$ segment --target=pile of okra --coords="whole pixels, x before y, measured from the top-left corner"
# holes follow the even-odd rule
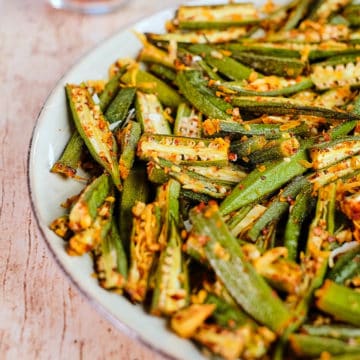
[[[205,355],[227,359],[360,359],[360,6],[347,0],[295,0],[283,7],[269,2],[260,9],[249,3],[208,6],[179,6],[164,34],[147,33],[138,35],[143,45],[136,59],[113,59],[107,80],[85,80],[80,84],[66,84],[66,93],[74,131],[62,154],[50,170],[75,182],[83,178],[83,170],[88,176],[81,193],[63,201],[64,214],[49,226],[60,236],[69,255],[80,256],[89,252],[100,287],[123,295],[155,316],[163,316],[169,328],[180,336],[191,340]]]

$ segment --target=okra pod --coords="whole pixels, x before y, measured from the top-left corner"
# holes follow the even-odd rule
[[[288,98],[274,97],[250,96],[236,96],[231,99],[232,106],[233,105],[240,108],[240,110],[261,114],[276,115],[308,115],[322,117],[330,120],[347,120],[347,121],[359,119],[359,116],[355,114],[343,111],[330,109],[325,107],[317,106],[313,106],[300,101]]]
[[[136,99],[135,103],[137,120],[141,125],[142,130],[147,133],[162,134],[171,134],[170,124],[166,118],[165,118],[162,106],[157,96],[153,94],[149,94],[138,91],[136,95]]]
[[[197,45],[192,45],[188,48],[191,53],[194,53],[203,57],[205,62],[214,68],[215,68],[222,74],[228,78],[234,80],[239,80],[248,79],[249,77],[254,71],[253,69],[242,64],[212,47],[208,45],[202,44],[195,44]]]
[[[215,136],[223,134],[239,134],[247,136],[263,136],[267,139],[276,139],[288,133],[298,135],[309,133],[309,128],[304,122],[294,121],[290,121],[286,124],[271,124],[253,123],[249,124],[245,122],[241,122],[230,120],[208,119],[203,122],[203,131],[205,136]],[[236,147],[240,142],[234,142]]]
[[[149,200],[150,196],[150,191],[149,184],[146,177],[146,173],[145,169],[139,166],[134,166],[130,171],[129,175],[124,181],[123,186],[123,190],[121,194],[121,198],[119,206],[118,217],[118,223],[119,227],[120,237],[124,245],[126,251],[128,254],[129,249],[131,229],[132,229],[132,209],[136,202],[139,201],[145,203]]]
[[[280,160],[265,164],[261,167],[254,170],[237,185],[233,190],[223,201],[220,206],[220,211],[222,215],[226,215],[244,206],[262,198],[278,189],[293,178],[304,173],[307,169],[302,162],[307,161],[306,149],[304,145],[297,153],[286,160]]]
[[[274,221],[278,221],[287,210],[299,192],[308,184],[308,180],[302,176],[298,176],[293,179],[280,193],[270,204],[264,213],[255,223],[247,234],[247,237],[251,240],[255,242],[258,237],[263,229],[270,223]]]
[[[62,154],[58,160],[54,164],[51,169],[51,172],[58,173],[67,177],[75,177],[80,161],[84,144],[84,141],[76,129],[72,134]]]
[[[178,8],[175,19],[173,20],[175,25],[182,29],[189,29],[193,30],[202,29],[224,29],[224,28],[240,26],[257,23],[259,20],[259,15],[258,11],[253,4],[249,3],[239,4],[232,3],[224,5],[217,5],[187,6],[183,5]]]
[[[231,152],[236,154],[239,159],[243,159],[244,161],[248,161],[248,156],[252,153],[258,150],[261,150],[263,147],[267,142],[267,140],[265,136],[259,135],[255,135],[257,136],[246,137],[243,139],[231,141],[230,150]]]
[[[214,95],[209,94],[209,96],[204,97],[196,86],[192,83],[191,79],[199,72],[192,70],[182,71],[178,72],[176,80],[180,90],[189,102],[199,111],[209,117],[223,119],[231,119],[231,116],[225,110],[231,110],[232,106],[223,100],[218,98]],[[214,106],[214,102],[221,104],[224,110],[215,105]]]
[[[263,279],[245,259],[240,246],[231,234],[223,221],[218,208],[215,204],[211,204],[207,207],[199,206],[191,210],[190,214],[190,219],[198,236],[198,240],[203,247],[207,258],[215,272],[223,282],[225,286],[238,304],[249,314],[258,321],[277,333],[281,334],[291,319],[290,313],[280,299],[273,293],[271,289]],[[261,308],[257,305],[261,303]]]
[[[151,271],[157,254],[160,250],[160,245],[158,241],[158,238],[160,230],[160,210],[156,203],[145,204],[137,201],[132,209],[133,215],[133,224],[130,242],[130,264],[127,281],[125,288],[131,299],[136,302],[143,302],[147,293]]]
[[[111,123],[117,122],[119,127],[126,120],[129,110],[134,98],[137,89],[130,87],[126,87],[121,89],[115,97],[110,103],[106,110],[105,115],[106,119]]]
[[[98,278],[101,286],[106,289],[121,290],[125,284],[127,276],[127,259],[119,233],[115,220],[112,218],[111,226],[106,236],[95,251],[95,261]]]
[[[186,103],[181,103],[178,108],[173,131],[174,135],[179,136],[200,138],[202,134],[202,129],[201,122],[202,124],[201,114],[197,112]]]
[[[211,139],[191,138],[168,135],[149,134],[145,133],[141,137],[138,143],[137,154],[141,160],[148,160],[154,158],[163,158],[171,161],[175,164],[199,165],[203,166],[214,165],[218,165],[220,166],[228,164],[228,156],[229,142],[224,139],[220,138]]]
[[[336,339],[323,337],[319,336],[314,336],[302,334],[292,334],[289,338],[290,345],[295,354],[302,357],[306,356],[314,358],[312,357],[320,356],[324,352],[335,355],[339,354],[350,353],[360,353],[360,345],[356,344],[350,344],[344,341]]]
[[[135,160],[136,150],[137,144],[140,138],[141,134],[141,127],[139,123],[134,121],[130,120],[124,128],[119,131],[118,139],[121,146],[121,154],[119,160],[119,169],[121,178],[124,180],[126,179],[133,165]]]
[[[86,88],[80,86],[67,84],[66,87],[67,94],[75,125],[79,133],[91,154],[96,161],[108,171],[112,178],[114,183],[118,189],[121,189],[121,183],[117,158],[117,146],[115,138],[109,128],[109,124],[101,112],[99,106],[95,105],[89,93]]]
[[[316,291],[316,304],[317,308],[326,313],[332,315],[337,319],[356,326],[360,326],[360,295],[358,292],[343,285],[339,285],[332,281],[327,279],[319,290]]]
[[[317,336],[333,338],[345,340],[356,340],[357,343],[360,338],[360,329],[358,328],[346,325],[335,325],[337,324],[329,325],[318,325],[304,324],[301,329],[307,334],[313,336]]]
[[[288,258],[291,260],[296,261],[298,253],[300,235],[303,223],[313,207],[314,203],[312,196],[312,187],[310,183],[306,183],[303,188],[301,192],[295,197],[295,202],[290,209],[288,218],[286,223],[284,235],[284,245],[288,251]]]
[[[189,292],[187,268],[182,252],[182,244],[175,220],[172,218],[169,225],[169,236],[167,244],[165,248],[162,252],[157,266],[156,283],[152,300],[151,311],[154,314],[163,314],[170,315],[187,306],[189,301]]]
[[[176,77],[176,72],[170,68],[167,67],[160,64],[154,63],[149,66],[149,68],[150,72],[154,74],[156,76],[167,82],[174,82]]]

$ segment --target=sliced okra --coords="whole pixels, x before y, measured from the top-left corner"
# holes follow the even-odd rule
[[[160,230],[160,209],[156,203],[147,204],[137,201],[132,209],[133,215],[133,222],[130,243],[130,264],[128,272],[128,278],[125,287],[126,292],[128,293],[132,301],[137,302],[144,302],[149,284],[149,280],[156,257],[160,250],[160,245],[158,241],[158,237]]]
[[[74,235],[69,239],[66,250],[69,255],[74,255],[78,256],[95,249],[103,242],[107,235],[111,227],[112,216],[113,212],[115,198],[111,192],[105,199],[102,204],[98,207],[96,216],[92,222],[90,226],[78,231],[74,231]]]
[[[77,169],[80,163],[84,142],[77,130],[75,130],[72,134],[62,154],[58,160],[54,164],[51,169],[51,172],[58,173],[67,177],[73,177],[76,175]]]
[[[234,80],[241,80],[249,78],[250,74],[254,73],[253,69],[242,64],[228,56],[211,46],[203,44],[197,44],[189,46],[189,52],[199,55],[203,57],[204,61],[228,78]],[[255,64],[251,64],[252,66]]]
[[[189,29],[193,30],[204,29],[226,29],[230,27],[234,27],[257,23],[259,20],[259,13],[254,4],[250,3],[238,4],[230,3],[225,5],[217,5],[187,6],[183,5],[178,8],[174,19],[173,20],[174,25],[182,29]]]
[[[264,228],[270,223],[275,221],[276,223],[284,215],[297,195],[308,182],[306,178],[302,176],[298,176],[293,179],[279,194],[277,197],[272,200],[266,210],[254,224],[248,232],[246,236],[251,240],[255,242]]]
[[[296,121],[290,121],[286,124],[270,124],[254,123],[248,124],[245,122],[241,122],[229,120],[208,119],[203,122],[203,132],[205,136],[217,136],[223,134],[239,134],[247,136],[263,136],[267,139],[275,139],[279,138],[285,134],[293,134],[298,135],[309,133],[309,128],[304,122]],[[253,144],[249,147],[255,151],[256,146],[261,146],[262,140],[258,139],[259,141],[258,145]],[[231,146],[235,149],[241,144],[237,141]],[[241,146],[240,147],[240,151],[242,151]]]
[[[307,0],[303,1],[297,1],[295,6],[291,11],[289,15],[287,20],[282,29],[286,31],[296,28],[301,20],[306,16],[309,11],[309,8],[313,5],[313,1],[311,0]]]
[[[124,249],[114,217],[112,219],[111,226],[106,236],[102,240],[98,247],[94,250],[95,256],[95,263],[98,279],[101,286],[106,289],[117,290],[121,290],[125,284],[127,276],[127,258]]]
[[[307,169],[304,163],[308,160],[307,155],[306,146],[302,146],[298,152],[289,158],[267,163],[255,169],[241,181],[223,201],[220,207],[220,211],[222,215],[226,215],[244,206],[260,199],[278,189],[293,178],[304,173]]]
[[[349,324],[354,325],[358,327],[360,324],[360,294],[355,290],[342,285],[337,284],[329,279],[326,279],[323,285],[316,293],[316,304],[317,308],[326,313],[332,315],[337,319]]]
[[[174,127],[174,135],[179,136],[200,138],[202,134],[202,118],[201,113],[197,112],[194,108],[190,107],[187,103],[183,103],[178,106]]]
[[[125,87],[120,89],[118,93],[115,97],[110,103],[106,110],[105,115],[106,119],[111,123],[117,122],[119,127],[126,120],[128,113],[135,96],[136,89],[131,87]]]
[[[348,40],[350,36],[350,32],[348,27],[344,25],[319,24],[315,22],[307,21],[301,24],[297,29],[293,29],[285,31],[280,31],[276,33],[269,34],[265,39],[265,41],[272,42],[289,42],[306,43],[319,43],[332,40],[337,41],[344,41]]]
[[[330,120],[355,120],[360,118],[357,114],[344,111],[331,109],[323,106],[312,106],[311,104],[307,104],[301,101],[289,98],[277,97],[249,96],[234,96],[231,101],[232,105],[240,108],[240,110],[259,114],[278,115],[283,115],[287,114],[296,115],[307,115],[321,117]]]
[[[140,138],[141,134],[141,127],[139,123],[134,121],[130,120],[124,128],[120,130],[117,137],[121,147],[121,154],[119,160],[119,169],[121,178],[124,180],[126,179],[132,167],[135,160],[136,150],[137,144]]]
[[[349,26],[358,27],[360,26],[360,5],[354,3],[347,6],[346,6],[342,14],[349,23],[351,25]]]
[[[70,211],[69,218],[69,226],[72,231],[77,232],[85,229],[91,226],[98,214],[98,209],[105,200],[109,195],[112,185],[111,181],[108,175],[104,174],[99,177],[95,179],[88,185],[84,188],[79,197],[73,204]]]
[[[289,311],[261,276],[255,270],[249,262],[245,260],[244,255],[239,244],[229,231],[224,222],[217,206],[213,203],[208,206],[199,206],[191,210],[190,215],[194,230],[198,235],[198,241],[203,246],[206,257],[214,270],[236,302],[249,314],[260,323],[268,327],[280,335],[291,320],[291,315]],[[260,308],[258,302],[263,304]]]
[[[158,315],[162,314],[171,315],[188,305],[189,301],[189,290],[187,266],[182,251],[182,242],[177,227],[175,219],[171,218],[169,226],[169,235],[167,244],[161,253],[157,267],[155,288],[152,299],[151,312]]]
[[[218,86],[219,90],[233,94],[245,95],[254,96],[280,96],[291,95],[299,92],[305,90],[312,88],[314,84],[310,78],[302,77],[298,77],[295,79],[288,79],[272,76],[259,78],[254,81],[248,83],[240,82],[232,81],[234,82],[221,82]]]
[[[135,106],[136,104],[136,113],[137,119],[140,124],[143,131],[147,133],[162,134],[171,134],[170,124],[164,115],[164,111],[160,102],[157,96],[153,94],[149,94],[138,91],[137,90]]]
[[[116,141],[109,127],[109,124],[102,113],[98,105],[95,105],[88,90],[81,86],[68,84],[66,87],[67,94],[75,125],[79,133],[93,158],[110,174],[116,187],[121,189],[121,183],[117,158],[117,146]]]
[[[338,139],[314,145],[309,149],[309,155],[311,159],[313,169],[321,169],[327,167],[351,156],[355,155],[360,152],[360,137],[356,136],[346,136]]]
[[[207,90],[208,93],[204,96],[198,83],[201,76],[198,71],[192,70],[178,72],[176,80],[178,86],[180,90],[189,102],[199,111],[209,117],[223,119],[231,119],[231,116],[228,111],[232,112],[232,106],[228,103],[222,99],[211,93],[210,89]]]
[[[360,63],[358,55],[346,55],[348,56],[334,57],[332,60],[331,58],[323,62],[315,63],[312,67],[311,75],[310,76],[313,82],[318,89],[321,90],[339,86],[354,86],[359,85],[360,81]]]
[[[333,324],[314,325],[308,324],[304,324],[301,329],[307,334],[313,336],[319,336],[340,339],[348,341],[352,339],[360,339],[360,329],[356,327],[347,325]]]
[[[165,51],[145,40],[141,42],[143,42],[143,46],[139,53],[138,57],[138,61],[154,63],[159,64],[168,68],[173,69],[175,68],[174,62],[175,58],[171,56],[168,52]]]
[[[217,180],[213,180],[178,165],[176,165],[170,161],[160,158],[152,160],[156,165],[161,167],[167,175],[177,180],[181,184],[183,189],[192,191],[196,193],[203,194],[207,195],[213,198],[222,198],[226,196],[230,191],[232,187],[228,182],[221,181]]]
[[[274,75],[286,77],[296,77],[300,75],[304,70],[306,64],[302,60],[294,58],[276,57],[272,55],[261,55],[252,53],[244,52],[233,52],[231,56],[238,60],[242,63],[250,66],[261,73],[267,75]]]
[[[315,2],[315,7],[313,8],[309,17],[311,20],[316,21],[320,23],[326,23],[331,16],[332,14],[340,12],[345,6],[349,4],[350,0],[319,0]]]
[[[228,164],[228,158],[229,142],[222,138],[207,139],[191,138],[177,136],[167,135],[149,134],[145,133],[141,137],[138,143],[137,154],[141,160],[149,160],[153,158],[162,158],[170,160],[175,164],[199,165],[203,166],[214,165],[218,165],[220,166]]]

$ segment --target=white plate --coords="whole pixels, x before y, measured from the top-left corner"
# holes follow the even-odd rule
[[[92,262],[89,256],[71,257],[66,254],[63,240],[56,236],[48,227],[52,220],[61,215],[63,211],[59,204],[69,197],[79,192],[83,185],[73,180],[66,180],[55,174],[50,173],[51,167],[61,153],[70,136],[70,131],[64,87],[66,83],[79,83],[84,80],[106,78],[109,65],[118,58],[125,57],[135,58],[142,45],[131,30],[142,32],[163,32],[165,21],[171,18],[174,13],[174,9],[169,9],[156,14],[139,22],[132,27],[115,35],[103,43],[88,54],[62,77],[48,98],[40,114],[34,129],[29,156],[29,170],[28,174],[29,186],[33,208],[40,229],[50,249],[59,265],[68,276],[97,309],[117,327],[132,336],[136,337],[144,343],[171,358],[199,360],[204,358],[191,342],[184,340],[167,330],[165,322],[159,318],[146,314],[140,306],[132,304],[123,297],[109,292],[101,288],[91,275],[93,271]]]

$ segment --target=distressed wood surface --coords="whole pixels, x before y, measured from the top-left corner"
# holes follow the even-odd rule
[[[48,94],[63,73],[92,47],[119,29],[145,16],[170,6],[178,4],[177,0],[150,1],[146,0],[132,0],[120,11],[109,15],[97,16],[87,16],[53,9],[43,0],[0,0],[0,142],[0,240],[0,359],[103,359],[164,360],[161,356],[113,327],[110,323],[101,317],[64,275],[58,267],[47,248],[37,228],[28,197],[27,182],[27,153],[33,127],[38,113]]]

